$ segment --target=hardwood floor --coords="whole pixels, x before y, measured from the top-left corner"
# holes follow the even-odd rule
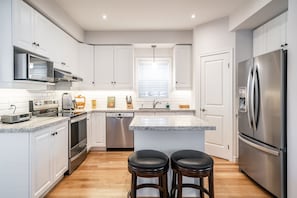
[[[127,169],[127,161],[128,155],[132,152],[90,152],[87,158],[80,167],[69,176],[65,176],[63,180],[45,197],[50,198],[69,198],[73,197],[88,198],[126,198],[130,187],[130,174]],[[214,170],[215,169],[214,177],[215,175],[215,198],[267,198],[271,196],[257,186],[245,176],[245,175],[238,171],[238,165],[218,158],[214,158],[215,162]]]

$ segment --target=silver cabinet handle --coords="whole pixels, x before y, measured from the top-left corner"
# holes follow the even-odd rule
[[[207,110],[203,108],[202,107],[201,111],[204,112]]]

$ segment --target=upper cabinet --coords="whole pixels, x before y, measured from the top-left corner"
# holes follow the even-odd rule
[[[95,79],[95,88],[106,89],[114,88],[119,89],[133,89],[133,46],[95,46],[95,58],[94,56],[95,64]]]
[[[78,72],[77,70],[78,64],[77,66],[78,56],[78,42],[58,27],[53,24],[52,25],[49,30],[50,33],[51,31],[51,37],[52,37],[49,49],[49,54],[50,58],[54,63],[54,67],[63,70],[71,72],[76,74]]]
[[[174,62],[175,84],[176,89],[191,89],[192,87],[192,46],[190,45],[176,45],[174,48]]]
[[[13,0],[13,44],[17,47],[48,58],[54,62],[54,67],[60,69],[74,73],[77,73],[77,64],[78,46],[78,42],[54,24],[23,1],[21,0]]]
[[[82,43],[80,43],[78,49],[78,55],[77,74],[84,79],[83,80],[82,82],[75,82],[71,85],[73,85],[73,88],[86,89],[93,89],[94,87],[95,82],[94,81],[94,46]]]
[[[48,50],[50,41],[49,40],[50,32],[48,32],[49,27],[50,23],[46,18],[33,9],[28,5],[24,2],[19,0],[13,0],[13,42],[14,46],[27,50],[45,57],[49,57]]]
[[[253,35],[253,52],[254,56],[256,56],[270,52],[279,49],[281,49],[282,45],[286,44],[287,42],[287,12],[284,13],[268,22],[254,30]]]

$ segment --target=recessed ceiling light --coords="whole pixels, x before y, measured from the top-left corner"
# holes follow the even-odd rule
[[[107,15],[105,14],[103,14],[102,17],[103,20],[106,20],[107,19]]]
[[[196,14],[192,14],[191,17],[193,19],[195,19],[196,18]]]

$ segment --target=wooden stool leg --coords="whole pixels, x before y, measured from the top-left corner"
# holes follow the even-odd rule
[[[135,173],[132,173],[132,177],[131,181],[132,179],[131,184],[131,195],[130,193],[131,197],[132,198],[136,198],[137,183],[137,177]]]
[[[159,179],[159,185],[161,188],[163,183],[163,179],[162,176],[159,176],[158,181]],[[162,187],[161,189],[159,190],[160,196],[161,197],[163,197],[164,193],[162,192],[164,192]]]
[[[209,185],[209,196],[210,198],[214,198],[214,182],[213,173],[213,169],[211,169],[208,179]]]
[[[172,180],[171,191],[170,195],[171,193],[171,198],[175,198],[176,186],[176,176],[177,172],[176,174],[175,170],[172,170]]]
[[[178,174],[178,192],[177,196],[178,198],[182,198],[182,175],[179,171]]]
[[[203,192],[204,186],[204,182],[203,177],[199,179],[200,184],[198,185],[201,187],[200,192],[200,198],[204,198],[204,190]]]
[[[162,176],[163,178],[162,177],[163,184],[162,185],[164,193],[164,198],[168,198],[169,197],[168,190],[167,177],[167,173],[166,173]]]

